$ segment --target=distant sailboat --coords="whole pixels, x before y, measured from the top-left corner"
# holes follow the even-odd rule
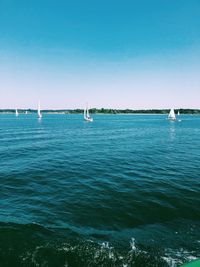
[[[40,102],[39,100],[38,107],[38,113],[37,111],[38,115],[38,118],[41,119],[42,117],[42,115],[40,106]]]
[[[179,118],[178,121],[179,122],[183,121],[180,119],[180,112],[179,110],[177,114]]]
[[[16,117],[20,116],[19,115],[18,110],[16,108],[15,113]]]
[[[88,107],[87,106],[84,110],[84,120],[89,122],[93,122],[93,118],[91,116],[90,118],[89,111]]]
[[[28,114],[28,111],[26,111],[25,114]]]
[[[174,121],[176,120],[176,116],[174,110],[175,109],[171,109],[169,113],[168,118],[169,120]]]

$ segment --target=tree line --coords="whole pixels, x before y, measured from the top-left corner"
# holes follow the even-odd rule
[[[143,109],[139,110],[131,109],[111,109],[103,108],[99,109],[95,108],[91,108],[90,111],[91,114],[167,114],[169,113],[169,109]],[[83,113],[84,110],[82,109],[71,109],[55,110],[51,110],[47,109],[49,110],[42,110],[42,112],[46,113],[50,113],[69,114],[79,114]],[[180,114],[200,114],[200,109],[179,109],[174,111],[176,112],[174,113],[178,113],[179,110]],[[38,110],[30,109],[18,109],[18,112],[21,113],[25,113],[26,111],[29,113],[36,113],[37,111]],[[0,113],[15,113],[15,109],[0,109]]]

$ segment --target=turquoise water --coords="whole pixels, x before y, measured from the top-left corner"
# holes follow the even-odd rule
[[[0,261],[3,267],[10,266],[52,267],[101,266],[153,266],[178,266],[184,262],[200,257],[200,117],[181,115],[181,122],[169,122],[164,115],[95,115],[93,123],[84,122],[81,115],[44,115],[40,122],[35,115],[28,114],[17,117],[13,115],[0,115],[0,122],[0,205]]]

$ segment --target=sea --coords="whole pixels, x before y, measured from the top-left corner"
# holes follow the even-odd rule
[[[92,123],[85,122],[82,115],[58,114],[44,114],[40,121],[35,114],[21,114],[17,117],[11,114],[1,114],[0,119],[0,267],[134,267],[176,267],[200,257],[200,115],[180,115],[176,122],[167,121],[166,115],[94,115]]]

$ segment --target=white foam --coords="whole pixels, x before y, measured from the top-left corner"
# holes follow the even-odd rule
[[[103,248],[108,248],[106,249],[111,248],[109,246],[109,242],[103,242],[101,246]]]
[[[111,251],[109,251],[109,257],[110,259],[114,259],[114,253]]]
[[[131,238],[130,244],[131,248],[131,250],[135,251],[137,249],[135,243],[135,238]]]
[[[166,261],[170,267],[176,267],[177,265],[175,264],[177,264],[176,260],[169,256],[168,257],[164,256],[161,258]]]
[[[197,257],[190,255],[192,256],[188,256],[187,258],[190,262],[191,261],[198,259]]]

